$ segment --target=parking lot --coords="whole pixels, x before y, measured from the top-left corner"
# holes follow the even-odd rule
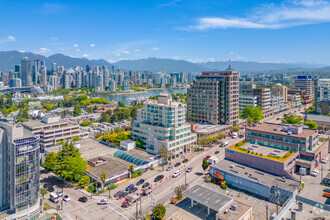
[[[321,180],[321,175],[319,172],[318,176],[315,177],[308,175],[302,177],[302,181],[304,182],[304,188],[299,195],[315,201],[324,204],[330,204],[330,198],[327,198],[323,196],[324,191],[322,191],[326,188],[330,188],[330,187],[327,187],[320,184]]]

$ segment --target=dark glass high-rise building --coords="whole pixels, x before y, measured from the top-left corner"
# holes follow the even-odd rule
[[[21,61],[21,74],[22,86],[29,86],[31,82],[31,60],[30,60],[26,57],[24,57]]]

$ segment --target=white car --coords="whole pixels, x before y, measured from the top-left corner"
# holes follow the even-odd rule
[[[318,169],[315,169],[312,173],[311,175],[315,177],[318,175],[319,171]]]
[[[323,158],[321,161],[321,163],[326,164],[327,162],[327,158]]]
[[[70,197],[68,195],[64,195],[63,200],[66,202],[70,201]]]
[[[179,171],[174,172],[172,176],[174,178],[175,178],[181,174],[182,173],[178,170]]]
[[[62,191],[58,191],[57,194],[60,198],[61,197],[63,196],[63,192]]]
[[[108,203],[108,199],[102,199],[100,200],[99,200],[97,204],[100,205],[107,205]]]

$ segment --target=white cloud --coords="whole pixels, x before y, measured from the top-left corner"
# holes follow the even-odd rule
[[[73,47],[79,47],[79,45],[77,44],[73,44]]]
[[[197,30],[220,29],[232,28],[253,29],[275,29],[312,24],[323,23],[330,22],[330,1],[320,0],[288,0],[283,3],[278,5],[274,4],[262,5],[262,6],[251,11],[247,16],[226,18],[222,17],[202,17],[197,19],[197,24],[186,27],[180,27],[175,29],[184,30]]]
[[[88,46],[92,47],[95,47],[95,44],[91,44]]]
[[[78,48],[74,50],[77,52],[80,52],[80,49]]]
[[[138,49],[134,50],[134,52],[139,53],[140,51],[141,50]]]
[[[119,53],[115,54],[115,56],[122,56],[120,55],[122,54]]]
[[[173,59],[178,60],[182,58],[178,56],[174,56]]]
[[[82,57],[84,58],[88,58],[90,56],[87,54],[83,54]]]
[[[206,59],[211,62],[214,62],[215,60],[215,59],[211,57],[211,58]]]
[[[132,53],[128,51],[124,51],[121,53],[126,54],[130,54]]]
[[[18,50],[18,52],[23,53],[27,52],[24,50]]]
[[[232,51],[228,53],[231,55],[233,55],[235,53]]]
[[[16,38],[13,36],[8,36],[7,39],[7,41],[16,41]]]
[[[149,50],[153,51],[157,51],[161,49],[158,47],[154,47]]]
[[[186,60],[193,63],[200,63],[205,61],[202,59],[196,58],[194,59],[190,58]]]
[[[44,54],[42,53],[47,53],[51,52],[51,50],[47,48],[40,48],[39,52],[37,53]]]
[[[115,63],[116,61],[112,59],[109,59],[108,62],[111,63]]]
[[[69,55],[69,57],[74,58],[74,56],[73,55]]]

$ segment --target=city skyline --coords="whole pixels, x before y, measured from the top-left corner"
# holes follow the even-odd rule
[[[330,44],[327,40],[329,36],[330,2],[322,0],[283,1],[270,3],[265,1],[223,1],[219,2],[211,0],[201,2],[199,1],[174,0],[170,1],[144,1],[137,4],[130,1],[99,1],[97,5],[90,1],[79,4],[75,1],[36,2],[22,1],[18,4],[14,1],[1,1],[0,6],[0,19],[6,21],[0,31],[0,50],[8,50],[29,51],[47,56],[57,53],[61,53],[75,57],[84,57],[90,59],[104,59],[112,63],[121,60],[154,57],[186,60],[192,62],[223,61],[228,60],[285,63],[309,63],[329,65],[329,58],[326,53],[330,48]]]

